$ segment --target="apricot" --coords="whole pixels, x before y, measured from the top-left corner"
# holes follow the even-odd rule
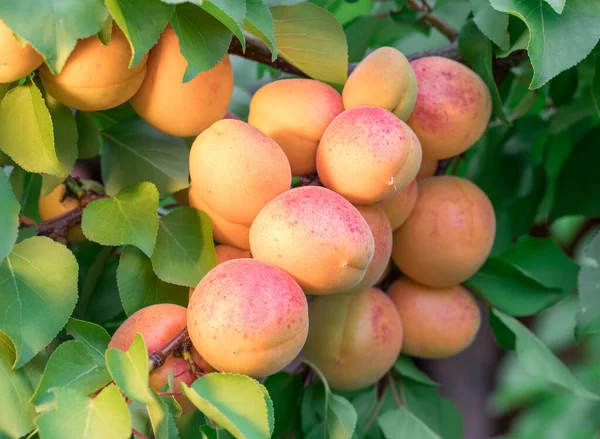
[[[417,174],[416,180],[420,180],[434,176],[437,170],[438,164],[438,160],[432,159],[422,158],[421,165]]]
[[[245,249],[241,249],[228,245],[223,244],[215,246],[217,261],[217,265],[233,259],[250,258],[252,257],[250,251]]]
[[[264,132],[278,143],[284,151],[290,163],[292,174],[297,176],[314,173],[316,169],[316,153],[318,144],[325,130],[334,118],[344,110],[341,96],[335,89],[328,85],[315,80],[298,78],[281,80],[269,83],[260,88],[251,98],[248,123]]]
[[[392,231],[389,220],[384,210],[379,205],[355,205],[369,226],[374,239],[374,255],[361,281],[354,287],[347,292],[349,293],[360,292],[376,284],[386,269],[390,260],[392,248]]]
[[[211,210],[229,222],[250,225],[260,210],[273,198],[289,189],[291,184],[291,173],[290,166],[285,154],[278,144],[261,131],[242,121],[231,119],[223,119],[213,124],[198,136],[191,147],[189,163],[192,183],[197,194]]]
[[[403,341],[403,327],[401,319],[392,300],[377,288],[370,288],[356,294],[345,294],[319,297],[311,301],[309,308],[310,327],[308,337],[303,351],[307,359],[315,363],[325,376],[330,386],[337,390],[355,390],[374,384],[392,367],[400,352]]]
[[[308,308],[306,298],[298,284],[282,270],[268,263],[253,259],[236,259],[222,263],[208,273],[201,281],[193,295],[188,308],[188,329],[191,340],[198,353],[212,366],[219,371],[244,374],[256,377],[264,377],[280,371],[296,357],[304,345],[308,330]]]
[[[411,356],[422,358],[434,359],[451,357],[461,352],[471,345],[480,327],[480,311],[475,299],[466,289],[459,285],[441,289],[436,289],[419,284],[408,278],[404,277],[397,280],[388,288],[388,294],[395,304],[402,320],[404,329],[404,343],[402,351]]]
[[[407,122],[417,135],[421,143],[424,157],[430,159],[444,159],[462,153],[474,144],[484,133],[491,115],[492,105],[491,95],[487,86],[477,74],[467,67],[453,60],[442,57],[424,57],[410,62],[417,77],[418,90],[416,104],[410,117]]]
[[[212,211],[198,195],[192,186],[189,192],[189,202],[190,206],[202,211],[211,219],[212,225],[213,236],[216,241],[222,244],[226,244],[243,249],[250,249],[249,236],[249,225],[232,223],[224,219]]]
[[[169,24],[161,35],[156,45],[150,52],[148,60],[148,71],[145,79],[138,92],[132,98],[130,103],[139,115],[150,124],[163,132],[176,136],[196,136],[225,115],[233,92],[233,73],[228,54],[210,70],[199,74],[190,81],[183,83],[184,74],[188,63],[180,52],[178,36]]]
[[[108,46],[104,46],[96,35],[79,41],[67,60],[60,74],[54,76],[46,65],[42,65],[39,71],[40,77],[47,92],[61,103],[76,109],[86,111],[98,111],[116,107],[130,99],[139,89],[146,74],[147,54],[134,68],[129,68],[129,64],[132,53],[128,40],[123,33],[117,26],[113,24],[111,40]]]
[[[349,109],[361,106],[377,106],[392,112],[399,118],[404,121],[408,119],[414,107],[417,95],[417,83],[414,71],[406,57],[397,49],[390,47],[381,47],[372,52],[362,60],[350,75],[344,87],[342,95],[345,109]]]
[[[326,130],[317,149],[317,172],[324,186],[342,195],[354,204],[368,204],[377,202],[400,191],[410,183],[416,175],[421,161],[421,149],[419,140],[407,124],[400,120],[390,112],[379,107],[367,106],[347,110],[336,117]]]
[[[418,188],[416,178],[406,187],[398,193],[396,193],[378,203],[384,211],[389,219],[392,230],[398,229],[406,220],[412,211],[416,203],[418,192]]]
[[[383,273],[381,275],[379,279],[377,280],[376,285],[382,283],[386,278],[389,274],[392,268],[391,259],[390,259],[386,265],[386,266]]]
[[[80,207],[80,202],[78,198],[68,190],[64,183],[57,186],[48,194],[39,198],[38,203],[39,214],[42,222],[62,215],[72,210]],[[77,224],[67,230],[67,242],[72,243],[78,243],[86,241],[86,239],[81,228],[81,224]]]
[[[374,255],[374,238],[369,226],[358,210],[342,197],[334,192],[325,188],[316,186],[307,186],[289,190],[275,198],[263,208],[250,227],[250,247],[254,258],[268,262],[281,268],[291,275],[308,294],[330,294],[349,290],[354,287],[362,280]]]
[[[43,58],[30,44],[26,44],[25,47],[21,47],[10,28],[0,19],[0,83],[8,83],[19,79],[28,75],[38,68],[43,62]]]
[[[414,209],[404,224],[394,232],[392,259],[402,272],[416,281],[432,287],[450,287],[468,279],[481,267],[489,255],[494,241],[496,224],[493,206],[483,191],[470,181],[454,176],[437,176],[419,182],[419,192]]]
[[[149,354],[162,348],[186,327],[187,315],[187,308],[178,305],[162,303],[149,306],[141,309],[133,314],[117,329],[107,347],[114,347],[123,351],[128,350],[138,332],[142,335]],[[183,382],[190,386],[195,379],[194,375],[189,371],[186,359],[174,357],[171,353],[162,366],[152,371],[149,377],[149,386],[158,391],[167,384],[169,373],[173,370],[174,376],[175,390],[179,390],[179,383]],[[195,407],[182,394],[175,397],[185,412]]]

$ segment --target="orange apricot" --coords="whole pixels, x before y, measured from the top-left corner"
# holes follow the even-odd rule
[[[438,164],[438,160],[432,159],[423,158],[418,172],[415,180],[420,180],[434,176],[437,170]]]
[[[413,209],[417,201],[418,187],[416,179],[398,193],[396,193],[378,203],[384,210],[390,222],[392,230],[396,230],[406,221]]]
[[[226,244],[222,244],[215,247],[217,261],[217,265],[233,259],[248,258],[252,258],[250,251],[246,249],[240,249]]]
[[[38,203],[39,214],[42,222],[62,215],[72,210],[80,207],[80,202],[78,198],[68,190],[64,183],[58,185],[48,194],[39,198]],[[72,243],[77,243],[87,241],[81,228],[81,224],[77,224],[67,230],[67,242]]]
[[[480,327],[480,310],[474,297],[462,286],[455,286],[439,289],[428,287],[417,283],[405,277],[397,280],[388,288],[388,294],[395,304],[403,323],[404,331],[404,343],[402,352],[414,357],[434,359],[451,357],[461,352],[471,345]]]
[[[28,75],[38,68],[43,62],[43,58],[29,43],[22,47],[6,24],[0,19],[0,83],[7,83],[15,81]]]

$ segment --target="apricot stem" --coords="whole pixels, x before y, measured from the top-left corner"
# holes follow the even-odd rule
[[[167,357],[176,350],[183,349],[183,347],[191,343],[188,332],[187,327],[186,327],[164,346],[160,349],[156,351],[149,355],[149,369],[152,370],[157,368],[163,365]]]

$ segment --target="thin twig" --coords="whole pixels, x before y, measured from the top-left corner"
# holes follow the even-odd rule
[[[388,386],[387,385],[384,389],[382,394],[378,401],[378,402],[374,410],[369,418],[365,424],[363,430],[365,433],[368,432],[372,424],[377,417],[383,405],[388,390]]]
[[[176,350],[182,349],[184,345],[191,343],[188,332],[186,327],[170,341],[164,346],[160,349],[156,351],[149,355],[149,364],[150,370],[155,369],[163,365],[167,357],[171,354]]]
[[[149,437],[145,435],[133,428],[132,429],[132,434],[137,437],[141,439],[149,439]]]
[[[395,382],[391,374],[388,374],[388,378],[392,393],[396,402],[398,406],[399,407],[403,407],[405,406],[395,386]]]

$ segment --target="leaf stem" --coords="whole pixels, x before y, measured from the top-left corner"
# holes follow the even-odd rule
[[[383,405],[388,389],[389,386],[385,385],[387,386],[384,388],[382,393],[375,408],[366,423],[363,430],[366,434],[368,432],[372,424],[377,417]]]
[[[150,438],[146,436],[140,432],[133,428],[132,429],[132,434],[137,437],[141,439],[148,439]]]

